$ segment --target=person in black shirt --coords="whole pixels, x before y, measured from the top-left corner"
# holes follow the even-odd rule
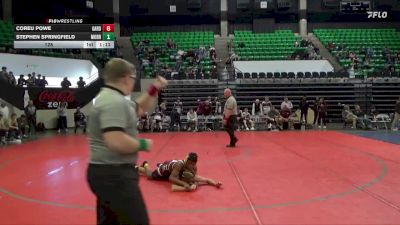
[[[301,116],[300,120],[301,120],[305,123],[303,124],[307,124],[307,117],[308,113],[309,103],[306,96],[303,96],[302,100],[300,101],[300,105],[299,105],[301,112]],[[303,114],[304,116],[304,121],[303,118]]]
[[[147,112],[139,118],[138,130],[144,132],[148,130],[149,130],[149,116]]]
[[[74,132],[76,135],[77,130],[79,127],[83,127],[83,132],[86,133],[86,125],[87,121],[86,120],[86,116],[80,111],[80,107],[77,107],[76,112],[74,114],[75,129]]]
[[[69,88],[71,85],[70,81],[66,78],[68,77],[64,77],[63,81],[61,83],[61,87],[64,88]]]
[[[79,77],[79,81],[77,82],[78,88],[84,88],[86,84],[84,80],[83,82],[83,77]]]
[[[181,123],[180,119],[180,115],[177,110],[177,108],[175,108],[171,113],[171,119],[170,128],[173,129],[173,127],[177,125],[178,132],[179,130],[180,132]]]
[[[14,74],[13,76],[13,72],[10,71],[8,74],[8,80],[11,85],[15,86],[16,84],[16,80]]]
[[[42,83],[41,74],[39,74],[38,73],[37,78],[35,81],[35,86],[40,87],[42,87]]]
[[[45,87],[49,84],[48,83],[45,76],[43,76],[41,82],[40,81],[41,87]]]
[[[21,74],[19,79],[18,80],[17,85],[21,87],[26,84],[26,82],[24,78],[24,75]]]

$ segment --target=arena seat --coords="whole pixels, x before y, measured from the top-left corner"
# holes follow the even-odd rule
[[[166,65],[171,68],[175,67],[176,61],[170,57],[172,54],[176,54],[178,50],[186,51],[193,49],[197,49],[202,46],[208,49],[209,47],[214,45],[214,32],[150,32],[146,33],[133,33],[130,39],[133,46],[136,47],[140,42],[145,40],[149,41],[149,48],[162,48],[164,52],[164,55],[158,54],[156,56],[162,64]],[[201,66],[202,66],[206,73],[210,73],[211,68],[212,64],[211,60],[208,55],[206,59],[201,62]],[[144,70],[146,77],[151,77],[156,69],[151,66],[145,66]],[[170,39],[177,45],[177,49],[170,49],[166,47],[166,41]],[[182,67],[184,69],[190,68],[189,62],[184,61]],[[139,59],[143,59],[145,55],[139,54],[138,57]]]
[[[240,60],[247,61],[274,60],[285,60],[297,50],[306,49],[301,47],[295,47],[295,43],[296,41],[300,42],[301,38],[297,36],[290,30],[278,30],[273,33],[264,33],[256,34],[249,31],[235,31],[234,44],[234,49],[235,53],[239,56]]]
[[[14,31],[13,25],[11,21],[6,21],[0,20],[0,47],[2,51],[5,51],[5,48],[8,47],[13,47],[14,35],[13,29]]]
[[[356,77],[363,78],[367,77],[368,74],[377,71],[381,71],[385,66],[386,61],[382,53],[384,48],[387,47],[393,53],[397,54],[400,50],[400,33],[395,28],[375,29],[366,28],[364,29],[314,29],[315,34],[327,48],[330,41],[337,47],[338,46],[345,45],[345,49],[356,54],[359,59],[363,60],[365,56],[365,52],[363,52],[362,48],[371,48],[373,51],[373,55],[367,67],[358,66],[360,67],[354,70]],[[330,52],[338,58],[341,65],[348,69],[351,67],[351,60],[341,56],[341,51],[335,49]],[[395,69],[400,68],[399,64],[397,64]],[[361,60],[360,64],[362,64]]]

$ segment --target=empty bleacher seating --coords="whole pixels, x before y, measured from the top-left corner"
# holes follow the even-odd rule
[[[14,30],[12,22],[8,21],[4,21],[0,20],[0,49],[3,51],[5,51],[6,47],[7,47],[11,48],[13,45],[14,35],[13,28]]]
[[[319,97],[324,97],[328,104],[328,118],[338,121],[341,119],[341,113],[342,107],[337,104],[339,103],[353,105],[356,101],[354,84],[350,83],[330,83],[327,82],[323,83],[281,83],[277,85],[273,83],[248,83],[238,84],[236,90],[237,99],[239,107],[242,108],[246,107],[251,109],[251,105],[256,98],[263,100],[265,96],[268,96],[275,107],[279,109],[284,96],[287,96],[297,110],[297,108],[302,96],[306,95],[309,100],[313,100]]]
[[[172,109],[173,101],[174,103],[179,96],[183,104],[183,111],[185,116],[188,111],[191,108],[197,109],[198,104],[197,100],[199,99],[203,101],[207,99],[208,96],[211,96],[213,100],[217,96],[222,96],[222,88],[220,91],[218,87],[218,82],[213,80],[203,81],[192,81],[185,80],[181,81],[171,81],[166,89],[161,92],[161,98],[167,101],[168,105],[167,109],[170,110]]]

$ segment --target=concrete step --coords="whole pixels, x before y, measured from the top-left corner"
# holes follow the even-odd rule
[[[308,37],[315,47],[319,48],[320,52],[320,55],[324,58],[325,58],[331,63],[334,68],[335,71],[338,71],[344,69],[332,54],[330,54],[329,50],[326,48],[314,34],[310,33],[308,36]]]

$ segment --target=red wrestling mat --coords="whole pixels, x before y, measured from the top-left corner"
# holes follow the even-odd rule
[[[240,139],[236,149],[225,149],[228,137],[226,133],[177,133],[147,134],[141,135],[155,140],[155,146],[151,153],[140,153],[140,162],[147,159],[152,167],[158,162],[173,159],[183,159],[190,150],[199,153],[198,174],[219,180],[224,183],[223,189],[205,186],[192,193],[171,193],[169,183],[141,179],[141,186],[149,212],[152,224],[400,224],[400,146],[342,133],[328,131],[324,132],[309,132],[241,132],[237,134]],[[84,136],[58,136],[0,149],[0,224],[95,224],[95,200],[86,183],[86,171],[88,156],[88,145]]]

